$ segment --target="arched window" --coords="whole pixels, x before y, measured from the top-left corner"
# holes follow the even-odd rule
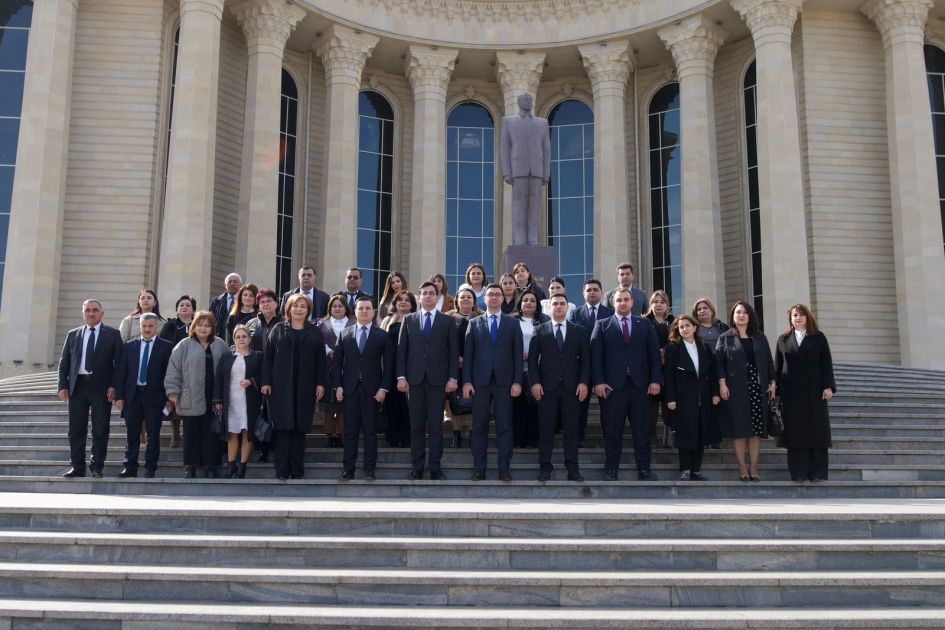
[[[12,198],[14,175],[25,80],[27,49],[32,16],[33,4],[32,0],[9,0],[0,4],[0,298],[2,291]]]
[[[495,188],[495,133],[493,117],[484,106],[467,101],[453,108],[447,118],[447,196],[446,219],[446,274],[450,286],[455,288],[464,282],[465,270],[470,263],[479,262],[484,265],[489,279],[494,278]],[[432,269],[422,273],[433,273]]]
[[[684,312],[682,278],[681,207],[681,152],[679,83],[672,83],[663,87],[654,95],[648,110],[649,140],[651,235],[651,245],[653,265],[653,290],[665,290],[670,298],[674,312]]]
[[[298,102],[299,94],[297,85],[289,73],[283,68],[281,91],[279,182],[278,194],[276,283],[278,293],[281,294],[291,289],[295,283],[293,259],[295,194],[298,112]]]
[[[760,217],[760,197],[757,140],[757,118],[756,63],[752,62],[745,75],[743,89],[745,116],[745,126],[748,205],[750,261],[749,283],[753,306],[763,327],[763,295]]]
[[[558,261],[558,271],[568,286],[581,287],[585,279],[593,276],[594,192],[594,117],[591,107],[579,100],[566,100],[554,107],[549,116],[551,143],[551,177],[548,188],[548,244],[554,246]]]
[[[388,100],[377,91],[361,91],[359,99],[359,160],[358,183],[357,250],[357,265],[362,271],[363,281],[362,290],[379,297],[376,292],[382,288],[391,270],[392,248],[393,160],[394,120],[393,110]]]
[[[925,45],[924,50],[933,122],[933,133],[937,167],[941,217],[945,229],[945,51],[933,45]],[[945,233],[942,240],[945,241]]]

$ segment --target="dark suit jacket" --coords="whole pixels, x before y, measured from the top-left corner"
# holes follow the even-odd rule
[[[405,378],[410,385],[420,385],[425,377],[432,386],[445,386],[449,379],[458,379],[459,375],[458,359],[460,355],[459,342],[455,320],[450,316],[438,312],[434,314],[429,342],[423,335],[422,309],[406,316],[400,330],[398,346],[396,374],[397,378]]]
[[[360,379],[366,392],[372,396],[380,389],[390,391],[393,378],[394,349],[388,333],[373,323],[369,328],[368,338],[363,352],[358,350],[358,336],[361,326],[356,324],[343,329],[335,345],[333,361],[331,388],[343,387],[346,396],[352,394]]]
[[[357,294],[356,299],[363,297],[368,297],[372,299],[374,303],[375,308],[379,307],[378,306],[377,300],[374,296],[363,291],[359,290]],[[332,296],[339,295],[344,297],[347,302],[348,293],[344,290],[332,294]]]
[[[493,368],[495,372],[496,384],[504,386],[522,383],[523,369],[523,337],[519,321],[510,316],[503,314],[499,315],[496,345],[492,344],[490,315],[486,313],[469,321],[465,341],[463,373],[463,384],[472,383],[474,387],[489,385]]]
[[[105,396],[108,388],[119,388],[118,372],[124,355],[124,348],[119,331],[102,323],[97,336],[92,363],[92,377],[90,385],[93,391]],[[86,325],[70,330],[64,343],[59,364],[57,390],[68,389],[71,395],[75,387],[82,358],[82,342]]]
[[[633,305],[631,311],[631,315],[640,316],[648,309],[647,294],[642,290],[636,287],[631,287],[631,294],[633,301]],[[607,293],[601,304],[613,309],[614,308],[613,300],[613,296],[617,289],[615,288]]]
[[[589,339],[593,329],[590,318],[590,308],[586,303],[575,309],[569,313],[567,318],[569,323],[574,323],[584,329]],[[598,303],[597,314],[595,321],[603,319],[614,315],[614,309],[606,306],[602,303]]]
[[[310,320],[312,321],[327,317],[327,311],[329,296],[326,292],[321,290],[314,286],[312,290],[313,302],[313,311]],[[301,293],[300,286],[284,294],[280,303],[279,312],[284,318],[285,315],[284,308],[287,300],[291,295]]]
[[[528,363],[532,386],[539,383],[546,389],[555,389],[561,381],[569,392],[575,392],[580,383],[588,384],[590,378],[590,351],[587,333],[581,327],[571,323],[567,323],[563,350],[559,350],[556,339],[554,322],[547,322],[537,327],[531,340],[528,353]]]
[[[228,294],[224,293],[212,299],[209,308],[210,312],[214,314],[216,321],[216,336],[226,341],[227,337],[227,324],[229,316],[229,309],[227,308],[228,300]]]
[[[145,404],[155,407],[164,407],[168,399],[164,385],[168,365],[174,344],[159,337],[154,337],[150,351],[147,368],[147,386],[145,392]],[[127,342],[124,346],[124,356],[120,366],[116,400],[124,400],[126,404],[131,404],[138,392],[137,387],[137,380],[140,367],[141,338]]]
[[[625,344],[619,316],[615,315],[597,322],[590,341],[593,379],[596,384],[607,384],[616,389],[622,388],[628,379],[635,388],[646,390],[651,383],[662,384],[662,363],[656,333],[651,323],[643,317],[631,316],[629,345]]]

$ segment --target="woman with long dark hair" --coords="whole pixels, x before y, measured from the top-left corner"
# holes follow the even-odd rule
[[[503,313],[509,315],[515,314],[518,310],[518,304],[519,294],[517,290],[517,284],[513,275],[509,273],[505,273],[500,278],[498,283],[501,288],[503,296],[501,307]]]
[[[120,335],[124,343],[135,339],[140,338],[140,316],[145,313],[154,313],[158,318],[160,327],[167,323],[160,313],[159,301],[156,292],[148,287],[139,292],[136,303],[136,307],[129,315],[122,319],[119,328]]]
[[[537,448],[539,441],[539,430],[537,405],[528,394],[531,390],[531,382],[528,377],[528,348],[536,327],[551,320],[550,316],[542,313],[538,294],[531,288],[523,290],[519,297],[518,312],[512,316],[519,320],[523,337],[523,365],[524,369],[522,395],[513,398],[513,447],[518,448]]]
[[[344,329],[357,323],[348,303],[343,295],[334,295],[329,299],[326,317],[317,321],[325,340],[326,372],[326,382],[330,377],[334,355],[334,351],[338,338]],[[344,433],[344,412],[342,403],[335,401],[332,391],[317,405],[322,413],[326,436],[325,448],[343,448],[342,437]]]
[[[435,309],[441,312],[446,313],[450,311],[454,308],[455,302],[454,296],[449,294],[449,285],[444,275],[439,273],[433,273],[428,279],[429,282],[433,282],[437,289],[439,296],[438,302]]]
[[[379,322],[392,313],[391,305],[396,294],[407,288],[407,281],[405,277],[401,272],[393,271],[387,277],[378,308],[377,318]]]
[[[459,348],[459,368],[462,369],[465,349],[465,338],[468,327],[469,320],[484,313],[478,306],[475,292],[467,286],[462,286],[455,295],[455,308],[446,314],[454,316],[458,330]],[[447,400],[447,410],[446,414],[450,421],[453,429],[452,448],[462,448],[462,427],[464,415],[453,415]]]
[[[532,290],[538,298],[539,304],[543,300],[547,299],[548,296],[531,273],[527,264],[523,262],[519,262],[514,265],[512,273],[517,283],[519,292],[522,293],[527,290]]]
[[[400,392],[397,387],[393,387],[388,393],[384,403],[388,419],[388,427],[386,433],[386,440],[389,448],[410,448],[410,420],[407,394]],[[383,320],[381,327],[388,333],[394,348],[394,356],[393,365],[396,365],[397,353],[405,350],[399,347],[400,333],[404,317],[417,310],[417,302],[415,297],[410,291],[402,290],[394,297],[391,314]]]
[[[670,309],[670,302],[668,294],[662,290],[656,290],[650,296],[648,309],[643,316],[649,320],[654,328],[661,351],[670,342],[670,329],[675,318]],[[668,415],[665,396],[661,393],[651,397],[650,408],[650,423],[651,445],[658,445],[659,437],[657,430],[659,417],[661,410],[665,425]]]
[[[485,310],[484,293],[489,282],[484,265],[480,263],[471,263],[468,267],[465,274],[465,283],[472,288],[476,295],[477,301],[477,305],[481,310]]]
[[[245,284],[239,288],[227,321],[226,328],[226,340],[229,345],[232,345],[232,333],[237,325],[245,325],[258,316],[259,308],[256,302],[256,296],[258,292],[258,287],[253,284]]]

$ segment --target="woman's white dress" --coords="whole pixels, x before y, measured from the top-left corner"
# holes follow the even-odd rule
[[[227,432],[237,434],[248,429],[247,407],[245,390],[241,384],[245,377],[246,370],[244,356],[237,354],[231,370],[229,389],[229,403],[227,417]]]

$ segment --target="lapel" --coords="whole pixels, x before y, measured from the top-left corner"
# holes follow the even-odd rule
[[[820,336],[812,336],[809,334],[805,336],[805,337],[799,349],[801,354],[805,354],[811,351],[811,349],[818,345],[819,340]],[[793,333],[791,336],[793,337]]]
[[[785,345],[788,352],[792,351],[799,354],[799,348],[792,328],[791,332],[785,335]],[[801,344],[806,347],[810,344]]]
[[[744,350],[740,341],[737,331],[734,334],[729,336],[728,344],[731,350],[737,353],[745,354]]]
[[[698,376],[698,373],[687,348],[684,341],[681,341],[678,345],[679,350],[677,351],[678,357],[677,362],[678,366],[689,372]],[[700,356],[700,369],[704,363],[702,356]],[[697,344],[697,353],[699,349]]]
[[[131,345],[132,364],[134,371],[135,378],[137,378],[140,369],[141,347],[141,342],[140,338],[133,341]],[[150,361],[151,356],[149,356],[149,365]],[[151,355],[153,355],[153,346],[152,351]]]

